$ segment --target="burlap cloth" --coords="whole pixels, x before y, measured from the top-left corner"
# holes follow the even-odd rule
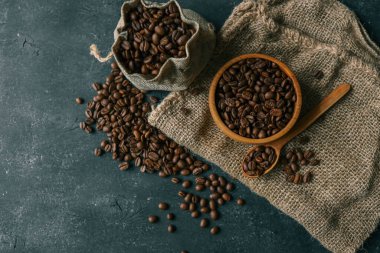
[[[300,0],[255,2],[246,0],[237,6],[222,28],[217,38],[218,42],[215,54],[204,71],[197,78],[194,84],[199,85],[198,89],[192,91],[172,92],[150,115],[149,121],[179,143],[214,163],[249,187],[253,191],[266,198],[275,206],[299,222],[328,249],[334,252],[354,252],[377,226],[380,215],[379,153],[380,125],[380,83],[379,70],[380,50],[369,38],[354,14],[338,1],[328,0]],[[235,142],[223,135],[213,122],[208,107],[208,87],[215,73],[222,64],[237,55],[258,52],[271,55],[288,64],[298,77],[304,97],[303,114],[308,111],[336,86],[343,82],[351,83],[353,89],[344,99],[333,107],[326,115],[307,130],[306,134],[311,137],[311,141],[305,148],[312,148],[322,161],[321,165],[312,169],[315,176],[312,183],[300,186],[286,182],[284,173],[278,169],[257,180],[250,180],[242,176],[240,163],[249,146]],[[324,74],[322,80],[317,80],[314,76],[321,69]],[[296,145],[294,141],[287,146]]]

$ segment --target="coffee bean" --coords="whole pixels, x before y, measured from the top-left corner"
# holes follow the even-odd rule
[[[158,217],[154,215],[150,215],[148,218],[148,221],[151,223],[155,223],[160,219]]]
[[[125,26],[118,31],[120,32],[127,31],[128,35],[120,38],[122,41],[119,46],[117,56],[121,58],[121,64],[126,68],[129,73],[138,73],[146,75],[157,75],[160,69],[169,57],[178,58],[186,57],[185,46],[187,42],[195,32],[195,28],[188,24],[182,21],[178,12],[172,13],[168,10],[174,8],[174,3],[162,9],[152,7],[144,8],[139,2],[136,7],[131,8],[125,13],[127,22]]]
[[[298,184],[300,184],[302,179],[301,174],[300,173],[296,173],[294,179],[293,178],[293,183]]]
[[[219,206],[221,206],[225,203],[224,199],[220,197],[220,198],[217,199],[217,202]]]
[[[190,253],[188,251],[184,250],[182,250],[181,253]]]
[[[188,210],[189,208],[189,204],[187,203],[181,203],[180,205],[180,209],[184,210]]]
[[[315,156],[314,152],[310,150],[304,152],[304,156],[306,160],[309,160]]]
[[[94,152],[95,156],[99,157],[100,156],[102,155],[102,150],[99,148],[95,148]]]
[[[231,195],[227,193],[224,193],[222,196],[223,200],[229,202],[231,199]]]
[[[169,209],[169,204],[168,204],[165,202],[160,202],[158,206],[160,208],[158,209],[165,210]]]
[[[196,209],[196,204],[194,203],[190,203],[189,206],[188,210],[191,212],[195,211]]]
[[[197,168],[195,169],[194,169],[192,173],[194,176],[198,176],[199,175],[203,172],[202,169],[203,168]]]
[[[243,59],[230,67],[222,74],[216,89],[216,103],[218,112],[222,120],[229,129],[239,135],[247,138],[260,139],[266,138],[275,135],[287,126],[293,115],[297,98],[292,80],[281,70],[277,64],[273,64],[269,61],[257,58]]]
[[[183,180],[182,187],[185,188],[190,188],[192,184],[191,181],[187,180],[185,180],[184,182]]]
[[[83,104],[84,100],[82,98],[78,97],[79,98],[75,98],[77,99],[75,100],[77,104]]]
[[[211,228],[210,231],[211,234],[214,235],[218,234],[220,232],[220,228],[217,226],[215,226]]]
[[[274,149],[270,147],[260,146],[255,146],[247,155],[244,159],[243,166],[243,170],[250,176],[259,176],[263,175],[266,169],[270,168],[275,161],[276,159],[276,155]]]
[[[209,175],[209,179],[212,181],[216,181],[218,178],[218,176],[214,173],[213,173]]]
[[[211,199],[210,201],[209,199],[209,206],[211,210],[216,210],[217,208],[217,202],[216,204],[215,200]]]
[[[191,173],[190,170],[186,169],[182,169],[184,170],[181,170],[181,175],[186,176],[190,174]]]
[[[187,194],[187,193],[183,191],[179,191],[178,194],[179,197],[185,198]]]
[[[245,200],[241,198],[238,198],[236,202],[237,202],[237,204],[241,206],[245,205]]]
[[[172,213],[168,213],[166,216],[168,220],[173,220],[175,217],[176,216]]]
[[[119,164],[119,167],[120,171],[124,171],[128,169],[129,167],[129,162],[123,162]]]
[[[196,210],[191,212],[191,216],[194,218],[198,218],[200,215],[199,211]]]
[[[209,211],[210,211],[208,207],[203,207],[200,209],[201,213],[209,213]]]
[[[202,191],[206,188],[204,187],[206,186],[198,184],[195,186],[195,190],[198,191]]]
[[[180,179],[175,177],[174,176],[171,180],[171,182],[175,184],[179,184],[180,183]]]
[[[233,191],[235,187],[233,183],[227,183],[226,188],[227,191]]]
[[[218,211],[214,210],[213,209],[210,213],[210,215],[211,219],[215,220],[219,219],[219,215]]]
[[[176,230],[176,226],[175,226],[171,224],[169,224],[168,227],[168,232],[170,233],[174,233]]]
[[[192,200],[193,195],[190,193],[186,194],[186,196],[184,197],[184,201],[187,202],[191,202]]]
[[[206,218],[202,218],[204,219],[201,219],[200,223],[200,227],[203,228],[205,228],[209,226],[209,220]]]
[[[311,180],[312,175],[310,171],[306,172],[303,176],[303,183],[309,183]]]

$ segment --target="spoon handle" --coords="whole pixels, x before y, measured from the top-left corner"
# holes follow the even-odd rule
[[[281,138],[275,141],[272,145],[275,146],[282,147],[288,143],[292,139],[298,135],[306,129],[313,123],[323,114],[330,108],[345,95],[347,94],[351,87],[349,84],[341,84],[335,89],[316,106],[300,120],[297,123],[290,131]]]

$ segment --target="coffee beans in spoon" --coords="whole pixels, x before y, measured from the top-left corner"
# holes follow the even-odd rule
[[[293,115],[297,98],[292,80],[282,71],[276,63],[263,59],[255,58],[241,60],[230,67],[223,73],[217,85],[216,96],[217,109],[222,120],[229,129],[243,137],[258,139],[269,137],[281,131],[289,122]]]
[[[270,168],[273,163],[275,162],[276,158],[275,150],[273,148],[259,145],[261,146],[255,146],[253,150],[245,157],[243,164],[243,170],[250,176],[259,176],[263,175],[266,169]]]
[[[130,9],[126,15],[125,26],[119,32],[127,31],[127,34],[123,37],[118,50],[123,60],[124,65],[129,73],[139,73],[145,75],[149,75],[156,76],[161,68],[168,58],[181,58],[186,56],[185,45],[196,31],[195,28],[181,20],[180,13],[175,3],[171,3],[167,7],[162,9],[156,8],[147,8],[140,3],[134,8]]]

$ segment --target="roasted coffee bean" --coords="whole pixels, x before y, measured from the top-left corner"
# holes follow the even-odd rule
[[[183,250],[179,253],[190,253],[188,251],[184,250]]]
[[[172,213],[168,213],[166,216],[167,219],[169,220],[173,220],[175,217],[176,216]]]
[[[208,205],[208,201],[206,200],[207,199],[201,198],[199,202],[200,206],[203,207],[207,207]]]
[[[179,184],[180,183],[180,179],[175,177],[174,176],[171,180],[171,182],[175,184]]]
[[[148,218],[148,221],[151,223],[155,223],[160,219],[158,217],[154,215],[150,215]]]
[[[217,204],[215,200],[211,199],[210,201],[209,199],[209,206],[211,210],[216,210],[217,208]]]
[[[192,184],[191,181],[187,180],[185,180],[184,182],[183,180],[182,187],[185,188],[190,188]]]
[[[186,176],[190,174],[191,173],[190,170],[186,169],[182,169],[184,170],[181,170],[181,175]]]
[[[201,213],[209,213],[209,211],[210,211],[208,207],[203,207],[200,209]]]
[[[195,211],[196,209],[196,204],[194,203],[190,203],[189,206],[188,210],[191,212]]]
[[[158,205],[159,209],[164,210],[170,209],[169,208],[169,204],[168,204],[165,202],[160,202]]]
[[[179,191],[178,194],[179,197],[185,198],[187,194],[187,193],[183,191]]]
[[[204,185],[206,181],[207,180],[203,177],[196,177],[195,182],[197,183],[195,184]]]
[[[218,175],[217,175],[214,173],[213,173],[209,175],[209,179],[212,181],[214,181],[218,179]]]
[[[95,148],[94,152],[95,156],[99,157],[100,156],[102,155],[102,150],[99,148]]]
[[[303,176],[303,183],[309,183],[311,180],[312,175],[310,171],[306,172]]]
[[[129,9],[125,15],[127,20],[126,25],[118,32],[128,32],[128,36],[122,36],[120,45],[118,49],[117,57],[121,58],[121,64],[126,68],[129,73],[137,73],[154,76],[158,74],[160,69],[169,57],[177,58],[186,57],[185,46],[195,32],[195,28],[181,20],[179,12],[170,12],[169,10],[178,9],[174,2],[162,9],[152,7],[144,8],[140,2],[136,7]]]
[[[227,191],[233,191],[235,187],[233,183],[227,183],[226,188]]]
[[[214,235],[218,234],[220,232],[220,228],[217,226],[215,226],[211,228],[210,231],[211,234]]]
[[[215,220],[219,219],[219,215],[218,211],[214,210],[213,209],[210,213],[210,215],[211,219]]]
[[[305,159],[309,160],[315,156],[313,155],[315,155],[313,151],[309,150],[307,151],[305,151],[304,154]]]
[[[191,212],[191,216],[194,218],[198,218],[200,215],[199,211],[195,210]]]
[[[192,173],[194,176],[198,176],[199,175],[203,172],[202,169],[203,168],[195,168]]]
[[[221,206],[225,203],[224,199],[220,197],[220,198],[217,199],[217,202],[219,206]]]
[[[222,120],[229,129],[237,134],[247,138],[260,139],[269,137],[276,134],[286,127],[293,115],[297,98],[294,86],[292,80],[280,69],[278,65],[266,60],[257,58],[241,60],[230,67],[222,74],[216,89],[216,101],[217,109]]]
[[[198,184],[195,186],[195,190],[198,191],[203,191],[205,188],[205,186],[200,184]]]
[[[223,200],[229,202],[231,199],[231,195],[227,193],[226,193],[222,194],[222,196]]]
[[[84,122],[80,122],[79,126],[80,128],[80,129],[84,130],[86,127],[86,123]]]
[[[260,146],[255,146],[251,151],[245,158],[243,164],[243,170],[250,176],[259,176],[263,175],[266,169],[270,168],[276,159],[276,155],[274,149],[270,147]]]
[[[192,200],[193,195],[190,193],[186,194],[186,196],[184,197],[184,201],[187,202],[191,202]]]
[[[203,228],[204,228],[208,227],[209,223],[209,220],[206,218],[202,218],[204,219],[201,219],[200,223],[200,227]]]
[[[84,100],[82,98],[78,97],[79,98],[75,98],[77,99],[75,100],[77,104],[83,104]]]
[[[241,206],[245,205],[245,200],[241,198],[238,198],[236,202],[237,204]]]
[[[168,232],[170,233],[174,233],[176,230],[176,226],[175,226],[171,224],[169,224],[168,227]]]
[[[119,167],[120,171],[124,171],[128,169],[129,167],[129,162],[123,162],[119,164]]]
[[[187,203],[181,203],[180,205],[180,209],[184,210],[188,210],[189,208],[189,204]]]
[[[300,173],[296,173],[293,180],[293,183],[298,184],[300,184],[302,181],[302,175]]]

